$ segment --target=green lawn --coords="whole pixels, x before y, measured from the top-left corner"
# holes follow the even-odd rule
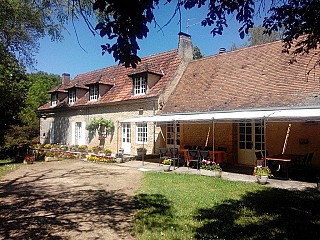
[[[134,229],[137,239],[246,239],[320,239],[320,193],[313,190],[301,192],[267,188],[254,183],[242,183],[196,175],[168,174],[163,173],[147,172],[144,178],[141,191],[136,196],[137,211]]]
[[[22,163],[17,164],[12,161],[14,160],[8,159],[3,159],[5,160],[0,160],[0,178],[4,176],[4,175],[17,169],[21,164]]]

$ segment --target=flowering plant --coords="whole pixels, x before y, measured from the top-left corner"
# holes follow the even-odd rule
[[[255,166],[253,175],[256,176],[269,176],[267,177],[273,176],[270,169],[266,166],[267,167],[256,167]]]
[[[162,163],[162,164],[167,165],[171,165],[171,161],[173,160],[169,159],[164,159]]]
[[[50,144],[46,144],[42,147],[46,149],[51,149],[52,147],[52,145]]]
[[[108,156],[99,156],[89,155],[86,157],[87,161],[99,162],[114,163],[116,162],[116,159],[114,157]]]
[[[78,146],[78,151],[83,152],[87,151],[87,145],[82,145]]]
[[[202,169],[208,170],[211,171],[219,171],[221,172],[222,170],[221,166],[213,161],[203,160],[202,163]]]
[[[28,163],[33,163],[35,161],[35,157],[30,155],[26,155],[24,159],[25,162]]]
[[[45,156],[48,157],[60,157],[61,153],[61,151],[59,150],[52,150],[45,152]]]

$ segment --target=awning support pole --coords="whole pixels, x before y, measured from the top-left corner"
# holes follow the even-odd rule
[[[267,156],[266,157],[267,149],[267,142],[266,144],[267,140],[266,130],[267,122],[266,124],[266,119],[264,116],[263,120],[264,128],[264,165],[267,166],[266,158]]]
[[[214,150],[214,139],[215,141],[214,136],[214,119],[212,119],[212,143],[213,157],[213,161],[215,161],[215,157],[214,152],[215,148]]]

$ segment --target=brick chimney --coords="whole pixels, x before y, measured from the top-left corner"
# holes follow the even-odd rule
[[[62,83],[63,85],[67,85],[70,81],[70,74],[68,73],[63,73],[62,76]]]
[[[193,59],[193,48],[191,36],[185,33],[181,32],[177,35],[179,35],[178,52],[181,57],[186,61],[192,61]]]

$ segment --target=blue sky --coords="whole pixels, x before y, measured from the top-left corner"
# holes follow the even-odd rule
[[[71,23],[63,33],[65,39],[61,42],[51,42],[50,38],[46,37],[40,40],[40,51],[35,55],[37,61],[36,70],[60,75],[63,73],[70,73],[72,79],[79,74],[117,64],[113,59],[112,55],[106,54],[102,57],[100,45],[108,42],[106,38],[102,39],[99,35],[93,36],[82,20],[79,20],[75,25],[81,47],[79,45],[73,28]],[[225,47],[228,51],[233,43],[240,45],[246,41],[239,38],[238,28],[241,26],[235,21],[235,17],[229,16],[229,26],[224,31],[222,36],[217,36],[213,37],[210,33],[211,28],[201,26],[200,22],[206,15],[207,10],[203,8],[201,9],[195,9],[187,11],[182,11],[182,31],[187,33],[187,20],[189,27],[188,32],[192,38],[193,44],[199,47],[202,53],[206,56],[217,54],[220,48]],[[176,16],[167,27],[165,27],[161,33],[158,28],[154,28],[153,24],[148,27],[150,31],[147,38],[140,41],[139,44],[141,49],[137,54],[142,57],[174,49],[178,47],[178,35],[180,28],[178,22],[180,17]],[[172,15],[174,10],[171,6],[165,6],[155,10],[157,22],[161,26],[165,25]]]

